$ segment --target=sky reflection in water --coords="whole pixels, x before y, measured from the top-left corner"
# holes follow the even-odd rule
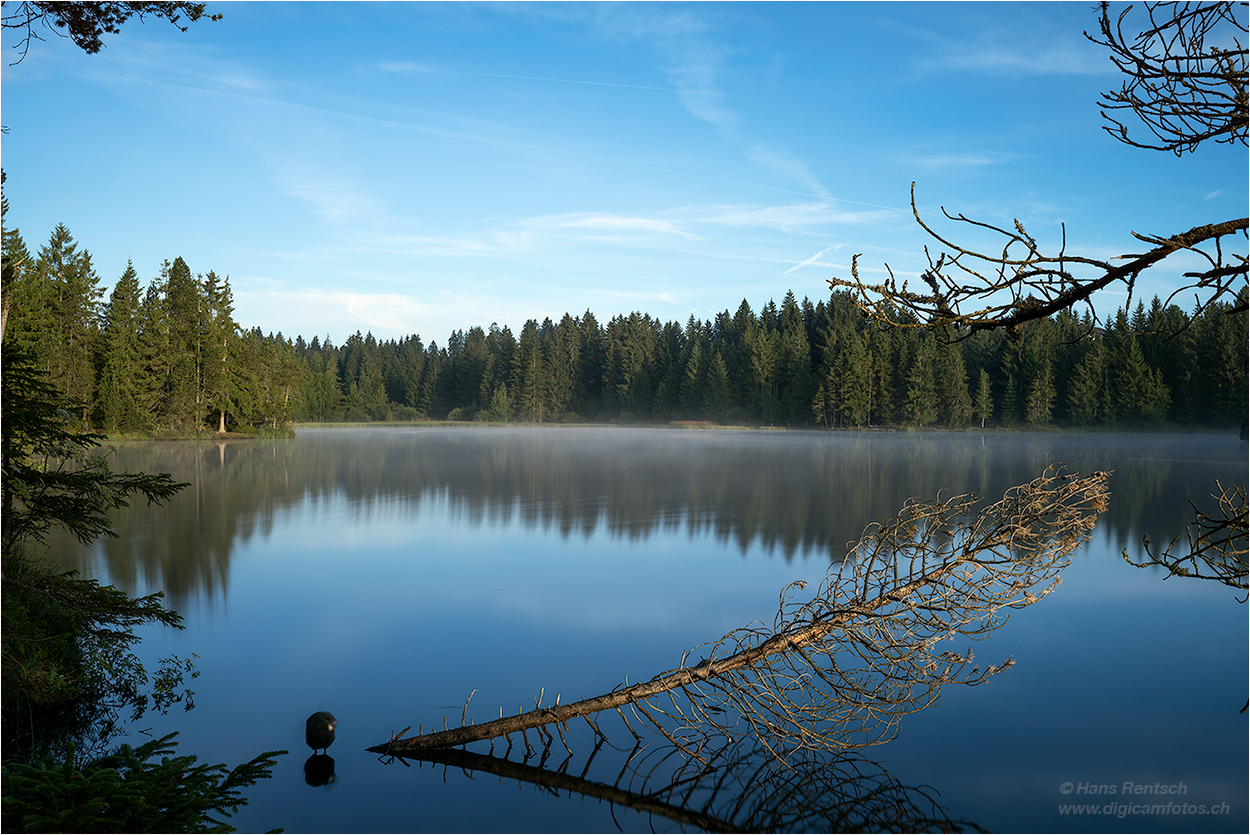
[[[771,622],[782,585],[797,579],[816,581],[870,520],[891,517],[908,497],[980,489],[993,498],[1059,460],[1075,470],[1114,469],[1111,506],[1054,595],[1022,612],[975,649],[984,664],[1015,655],[1017,667],[977,688],[949,687],[936,706],[903,720],[899,739],[863,753],[905,786],[932,785],[949,814],[997,830],[1108,831],[1245,830],[1247,819],[1245,702],[1247,677],[1245,611],[1228,589],[1128,567],[1118,549],[1172,539],[1219,478],[1228,484],[1246,478],[1246,445],[1232,436],[1006,434],[687,432],[674,430],[358,428],[302,431],[294,442],[119,444],[116,468],[166,472],[193,484],[167,508],[134,508],[117,516],[120,537],[87,550],[60,541],[65,564],[140,593],[163,588],[188,621],[183,634],[153,632],[143,645],[145,659],[198,653],[202,670],[194,712],[144,721],[156,732],[179,729],[182,751],[234,765],[269,747],[292,750],[234,823],[241,828],[287,827],[288,831],[593,831],[650,828],[647,817],[597,800],[571,798],[482,773],[470,780],[457,768],[384,766],[361,750],[409,724],[457,723],[466,697],[476,688],[468,715],[480,721],[533,704],[541,687],[568,702],[676,667],[684,650],[754,620]],[[1063,782],[1186,782],[1188,803],[1230,803],[1230,814],[1218,816],[1059,816]],[[335,782],[317,790],[303,784],[303,718],[323,708],[339,717]],[[588,772],[612,783],[626,755],[605,750]],[[569,772],[581,772],[594,741],[580,731]],[[619,725],[618,747],[633,741]]]

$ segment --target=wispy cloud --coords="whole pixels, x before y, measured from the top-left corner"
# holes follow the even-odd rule
[[[654,300],[680,306],[686,304],[667,292],[637,292],[602,289],[594,291],[594,295],[610,298],[627,299],[645,301],[650,301]]]
[[[949,44],[935,55],[918,59],[914,63],[915,68],[929,72],[992,72],[1019,75],[1081,75],[1104,74],[1111,70],[1109,62],[1085,41],[1063,40],[1042,49],[1028,49],[1009,45],[1013,43],[1027,44],[1030,40],[1023,38],[1004,38],[1004,42],[995,42],[974,44],[962,43]]]
[[[544,219],[543,223],[552,223],[555,228],[584,228],[609,231],[652,232],[677,235],[697,240],[697,235],[687,232],[671,222],[654,218],[624,216],[608,214],[588,214],[574,217]]]
[[[808,266],[837,267],[837,265],[817,260],[826,253],[830,251],[836,251],[841,248],[845,244],[836,244],[821,250],[810,257],[796,264],[785,271],[785,274],[790,274],[801,268]]]
[[[706,16],[689,10],[657,12],[661,7],[637,7],[624,4],[597,6],[589,21],[596,34],[608,40],[641,42],[649,46],[656,56],[662,71],[671,84],[683,106],[695,117],[724,131],[731,132],[739,127],[741,120],[738,114],[727,105],[719,81],[728,53],[711,34]]]
[[[380,63],[379,68],[386,72],[408,75],[429,74],[440,74],[470,76],[516,80],[569,84],[674,92],[676,88],[591,80],[505,74],[446,69],[406,62]]]
[[[811,202],[799,204],[772,206],[720,206],[709,209],[702,216],[703,222],[733,226],[752,226],[777,229],[783,231],[793,231],[838,223],[862,224],[897,220],[898,210],[883,209],[855,212],[840,211],[830,202]]]
[[[367,293],[315,290],[286,291],[279,289],[260,290],[235,290],[236,306],[245,313],[251,310],[283,310],[284,319],[318,324],[328,319],[335,322],[346,321],[356,323],[361,331],[373,331],[383,334],[409,333],[415,331],[422,320],[429,317],[436,306],[406,294],[394,293]],[[323,327],[307,331],[306,335],[325,331]],[[337,340],[342,341],[347,334],[334,334]]]
[[[787,153],[759,144],[751,148],[750,155],[752,160],[782,177],[804,186],[816,196],[827,199],[831,196],[828,191],[812,172],[808,163]]]
[[[921,167],[938,171],[965,171],[992,166],[1008,164],[1018,159],[1020,155],[1009,152],[973,151],[952,151],[928,152],[918,150],[897,155],[898,161],[908,167]]]

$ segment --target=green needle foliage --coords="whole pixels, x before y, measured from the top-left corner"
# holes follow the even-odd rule
[[[236,831],[220,819],[231,815],[248,802],[241,791],[269,775],[281,751],[268,751],[230,771],[223,765],[197,765],[195,756],[170,756],[175,750],[174,733],[135,748],[125,744],[115,753],[80,769],[74,765],[72,749],[63,763],[37,761],[29,764],[13,764],[6,768],[3,825],[6,831],[47,832],[231,832]]]
[[[162,713],[180,701],[190,710],[194,694],[184,683],[198,676],[193,659],[165,658],[152,683],[133,649],[140,639],[134,628],[152,622],[181,629],[181,615],[163,606],[161,592],[133,599],[119,589],[55,570],[39,557],[43,539],[52,527],[66,528],[84,543],[115,534],[106,513],[139,496],[160,504],[184,487],[166,474],[114,473],[96,449],[103,436],[85,429],[74,415],[82,408],[55,389],[22,351],[6,347],[3,353],[3,419],[0,423],[0,486],[2,490],[2,623],[3,830],[8,831],[232,831],[220,820],[247,802],[240,790],[269,775],[275,758],[286,751],[269,751],[231,771],[223,765],[197,765],[195,756],[172,757],[174,734],[102,757],[121,728],[126,710],[135,722],[151,704]]]

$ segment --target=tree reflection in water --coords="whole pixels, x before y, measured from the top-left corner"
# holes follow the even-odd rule
[[[425,752],[411,759],[462,770],[470,779],[477,772],[536,786],[556,797],[578,795],[648,815],[655,831],[657,818],[668,819],[681,830],[694,829],[712,832],[803,831],[855,832],[872,831],[986,831],[968,820],[949,818],[930,787],[906,787],[877,764],[856,752],[832,753],[798,749],[783,762],[758,745],[728,739],[703,762],[686,756],[678,747],[666,745],[649,750],[640,742],[628,753],[614,781],[606,782],[586,777],[605,743],[602,736],[577,774],[571,753],[553,768],[548,766],[552,749],[545,747],[535,765],[527,754],[522,761],[457,749]],[[393,756],[384,762],[408,762]]]

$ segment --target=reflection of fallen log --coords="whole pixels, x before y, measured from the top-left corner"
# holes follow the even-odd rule
[[[712,832],[798,831],[963,831],[980,829],[966,820],[950,820],[927,790],[905,786],[872,762],[855,753],[797,752],[783,765],[761,748],[728,743],[717,749],[707,766],[692,763],[670,747],[635,760],[636,748],[614,785],[585,778],[594,754],[579,777],[565,772],[568,760],[556,770],[458,749],[431,750],[415,755],[415,759],[533,784],[558,795],[560,791],[605,801],[615,806],[665,818],[680,825]],[[664,766],[671,754],[678,754],[675,768],[669,773]]]
[[[459,749],[439,749],[422,752],[414,757],[423,761],[451,766],[469,771],[479,771],[522,782],[541,786],[556,792],[561,790],[603,800],[616,805],[646,813],[659,815],[681,824],[691,825],[710,832],[735,832],[744,831],[720,819],[664,801],[655,796],[636,792],[561,772]]]
[[[925,502],[909,501],[896,518],[870,526],[844,561],[832,567],[812,599],[800,606],[791,600],[792,591],[806,587],[801,581],[785,588],[774,628],[750,627],[735,631],[710,645],[705,659],[637,684],[580,702],[544,707],[498,719],[395,740],[367,749],[379,753],[405,756],[535,729],[550,742],[550,725],[562,736],[569,719],[583,717],[599,733],[589,716],[625,707],[688,753],[696,753],[713,733],[740,737],[742,731],[722,726],[731,715],[773,752],[803,748],[846,751],[891,739],[901,716],[932,704],[944,683],[976,684],[1013,663],[970,669],[972,654],[939,649],[938,644],[957,635],[976,639],[1004,621],[998,610],[1028,606],[1053,590],[1072,551],[1086,541],[1098,513],[1107,508],[1106,472],[1078,478],[1051,468],[1035,481],[1010,489],[1001,500],[974,515],[975,493]]]

